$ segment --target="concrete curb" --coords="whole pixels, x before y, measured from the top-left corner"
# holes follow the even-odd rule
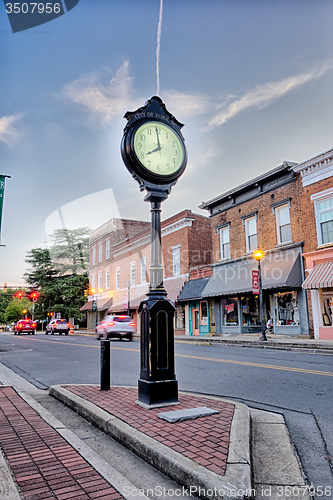
[[[184,339],[175,339],[175,343],[191,344],[198,345],[213,345],[222,344],[228,347],[232,346],[252,348],[287,350],[297,350],[301,352],[321,353],[326,354],[333,354],[333,345],[329,345],[301,342],[290,342],[286,341],[280,342],[277,340],[269,340],[265,341],[240,339],[232,339],[208,337],[204,337],[201,339],[190,340]]]
[[[13,478],[11,470],[7,463],[5,458],[3,454],[0,449],[0,500],[22,500],[22,497],[19,491],[19,487],[18,486]]]
[[[240,403],[227,401],[223,398],[204,396],[208,399],[228,402],[235,406],[235,412],[231,428],[229,452],[225,476],[220,476],[208,470],[202,466],[149,437],[91,403],[56,384],[48,389],[51,395],[72,409],[152,465],[200,497],[207,500],[212,498],[211,492],[214,491],[214,498],[221,500],[232,497],[236,500],[250,498],[252,494],[250,450],[250,413],[248,407]]]
[[[149,500],[147,496],[143,495],[133,484],[107,463],[104,459],[100,457],[83,441],[71,431],[65,427],[63,423],[56,418],[30,395],[20,390],[15,390],[29,406],[37,412],[42,419],[59,433],[84,459],[126,499],[129,500],[135,496],[139,496],[145,500]],[[20,496],[6,497],[1,497],[1,481],[0,484],[0,500],[21,500]],[[132,493],[126,494],[126,489]],[[103,415],[99,415],[99,419],[103,418]],[[0,455],[0,468],[1,466],[1,453]]]

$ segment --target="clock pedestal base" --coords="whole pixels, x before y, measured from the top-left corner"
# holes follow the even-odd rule
[[[140,378],[138,382],[138,400],[137,404],[146,408],[151,408],[161,406],[173,405],[178,403],[178,384],[175,377],[174,360],[174,335],[173,320],[175,308],[174,304],[164,296],[167,294],[162,286],[159,290],[151,290],[148,295],[148,299],[144,301],[140,304],[139,311],[141,314],[141,367]]]

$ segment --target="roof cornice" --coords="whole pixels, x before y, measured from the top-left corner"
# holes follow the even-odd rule
[[[292,168],[294,172],[300,174],[302,181],[304,187],[313,184],[329,177],[333,176],[333,148],[323,153],[296,165]]]

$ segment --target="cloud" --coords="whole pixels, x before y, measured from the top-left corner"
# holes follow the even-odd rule
[[[62,95],[78,106],[87,113],[89,123],[96,123],[106,125],[110,123],[115,119],[122,118],[124,114],[124,110],[132,108],[135,104],[131,97],[133,77],[129,76],[129,62],[126,60],[106,86],[96,82],[98,76],[97,73],[89,75],[85,75],[76,80],[65,85],[62,90]]]
[[[182,119],[182,117],[189,117],[199,115],[203,115],[208,113],[212,113],[216,108],[217,105],[215,101],[204,95],[196,94],[187,94],[175,91],[163,92],[163,97],[167,103],[167,108],[171,110],[174,115],[178,118]]]
[[[8,146],[12,146],[15,142],[22,134],[15,128],[14,123],[20,119],[23,115],[12,115],[10,116],[5,116],[0,119],[0,142],[4,143]]]
[[[316,78],[318,78],[333,66],[331,61],[323,64],[320,68],[279,81],[266,83],[262,85],[258,85],[253,89],[247,92],[241,97],[233,100],[232,104],[219,106],[225,108],[220,111],[209,121],[208,128],[210,130],[227,122],[227,121],[246,109],[253,107],[263,108],[290,92],[296,88],[305,84]]]

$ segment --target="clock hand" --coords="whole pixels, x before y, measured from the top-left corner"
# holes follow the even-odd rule
[[[158,147],[153,150],[146,153],[146,155],[156,152],[161,150],[162,149],[160,146]]]
[[[159,150],[161,149],[159,138],[158,130],[157,126],[155,127],[157,138],[157,142]]]

